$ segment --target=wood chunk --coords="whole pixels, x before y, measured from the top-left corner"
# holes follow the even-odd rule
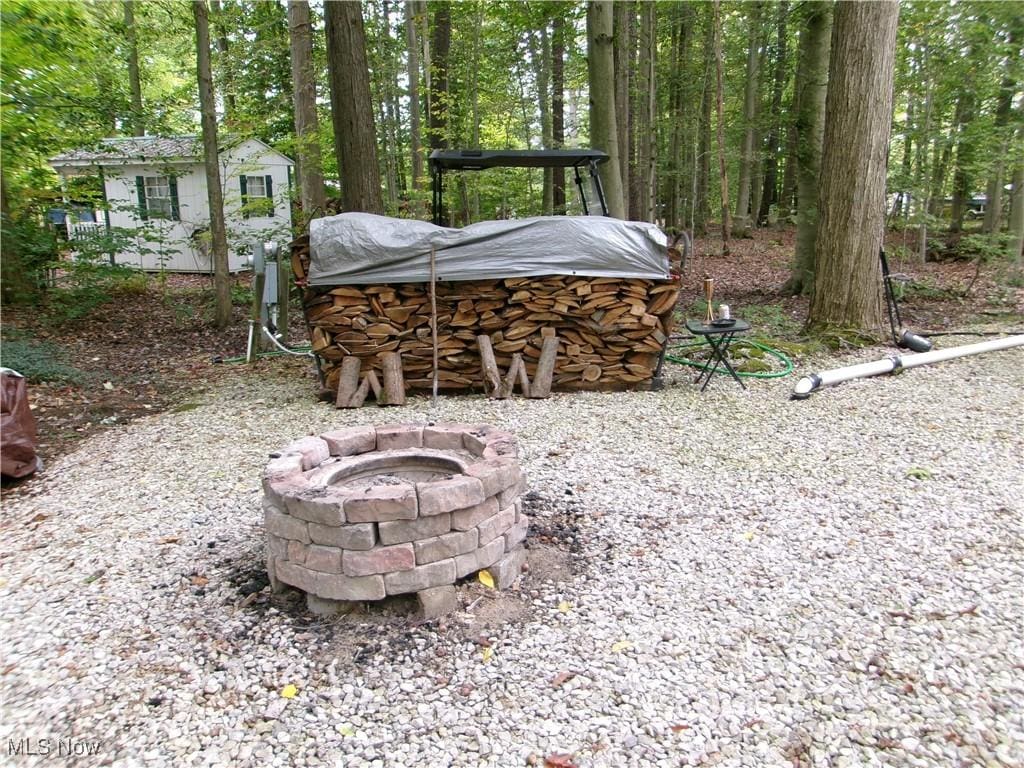
[[[340,376],[337,387],[336,408],[343,408],[351,407],[350,404],[360,385],[359,378],[361,366],[360,358],[353,356],[342,358]]]
[[[601,367],[595,364],[591,364],[584,369],[581,377],[584,381],[591,382],[597,381],[601,377],[602,373]]]
[[[485,392],[490,397],[496,397],[501,387],[500,373],[495,360],[490,337],[481,334],[477,339],[480,355]]]
[[[382,356],[383,390],[377,401],[381,405],[388,405],[399,406],[405,404],[405,383],[403,374],[402,357],[399,352],[388,352]]]
[[[532,398],[547,398],[550,394],[553,373],[555,365],[558,347],[558,341],[557,336],[552,335],[544,337],[540,357],[532,384],[527,395]]]

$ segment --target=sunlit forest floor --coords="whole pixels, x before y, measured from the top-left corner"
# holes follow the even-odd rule
[[[33,382],[28,390],[40,433],[39,453],[45,462],[65,453],[78,441],[108,427],[169,408],[182,407],[187,394],[225,376],[252,376],[254,387],[260,376],[308,377],[311,399],[317,391],[314,368],[303,358],[272,357],[260,360],[253,369],[236,359],[245,353],[249,311],[247,295],[250,275],[244,273],[236,277],[233,323],[222,332],[212,329],[212,281],[210,277],[178,275],[132,283],[85,316],[70,320],[45,307],[4,309],[4,365],[18,369],[27,353],[51,380]],[[780,290],[789,275],[794,233],[792,229],[764,229],[747,239],[731,239],[729,256],[721,255],[721,240],[714,236],[697,240],[685,269],[678,317],[699,316],[704,275],[715,278],[715,299],[729,304],[734,315],[749,320],[760,337],[790,341],[800,339],[808,307],[807,298],[787,296]],[[1001,322],[1012,328],[1024,327],[1024,289],[1010,285],[1006,263],[951,259],[921,263],[911,252],[914,246],[913,233],[891,231],[886,241],[892,272],[905,276],[900,307],[906,327],[924,331],[951,331],[977,322]],[[293,345],[309,342],[296,299],[293,308],[289,341]]]

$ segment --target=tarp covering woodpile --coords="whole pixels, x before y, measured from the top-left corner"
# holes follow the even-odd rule
[[[530,377],[534,375],[544,336],[556,333],[559,341],[553,381],[554,389],[622,389],[642,386],[653,377],[663,345],[671,331],[672,313],[678,299],[678,282],[671,278],[664,235],[654,225],[597,217],[542,217],[518,221],[483,222],[458,231],[422,222],[354,213],[313,220],[310,235],[293,242],[293,266],[298,282],[305,282],[304,306],[314,352],[320,357],[327,387],[336,388],[344,356],[359,356],[365,369],[380,370],[381,354],[400,351],[407,386],[413,390],[429,390],[432,382],[432,345],[430,327],[430,250],[433,246],[437,265],[437,310],[440,386],[448,390],[482,389],[483,382],[477,336],[489,335],[498,365],[507,370],[515,353],[522,354]]]

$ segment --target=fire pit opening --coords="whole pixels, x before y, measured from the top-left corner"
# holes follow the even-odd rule
[[[289,585],[305,592],[309,609],[326,615],[343,609],[346,602],[379,600],[391,595],[417,593],[424,614],[432,617],[456,608],[456,580],[487,568],[501,590],[515,583],[525,559],[524,542],[529,524],[519,499],[525,488],[514,437],[489,425],[440,424],[423,426],[406,424],[342,429],[297,440],[272,457],[264,473],[264,502],[268,574],[275,591]]]

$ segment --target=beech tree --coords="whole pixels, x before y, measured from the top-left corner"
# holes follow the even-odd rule
[[[840,328],[875,335],[883,323],[881,275],[878,256],[883,237],[887,148],[891,121],[894,56],[899,5],[895,0],[868,3],[838,3],[834,13],[818,203],[819,219],[815,245],[817,266],[808,322],[810,329]]]
[[[231,306],[229,268],[218,150],[217,119],[211,67],[208,8],[205,0],[195,0],[192,5],[196,31],[197,71],[200,103],[204,160],[210,215],[210,234],[216,298],[215,322],[217,327],[223,329],[229,324],[231,317]]]

